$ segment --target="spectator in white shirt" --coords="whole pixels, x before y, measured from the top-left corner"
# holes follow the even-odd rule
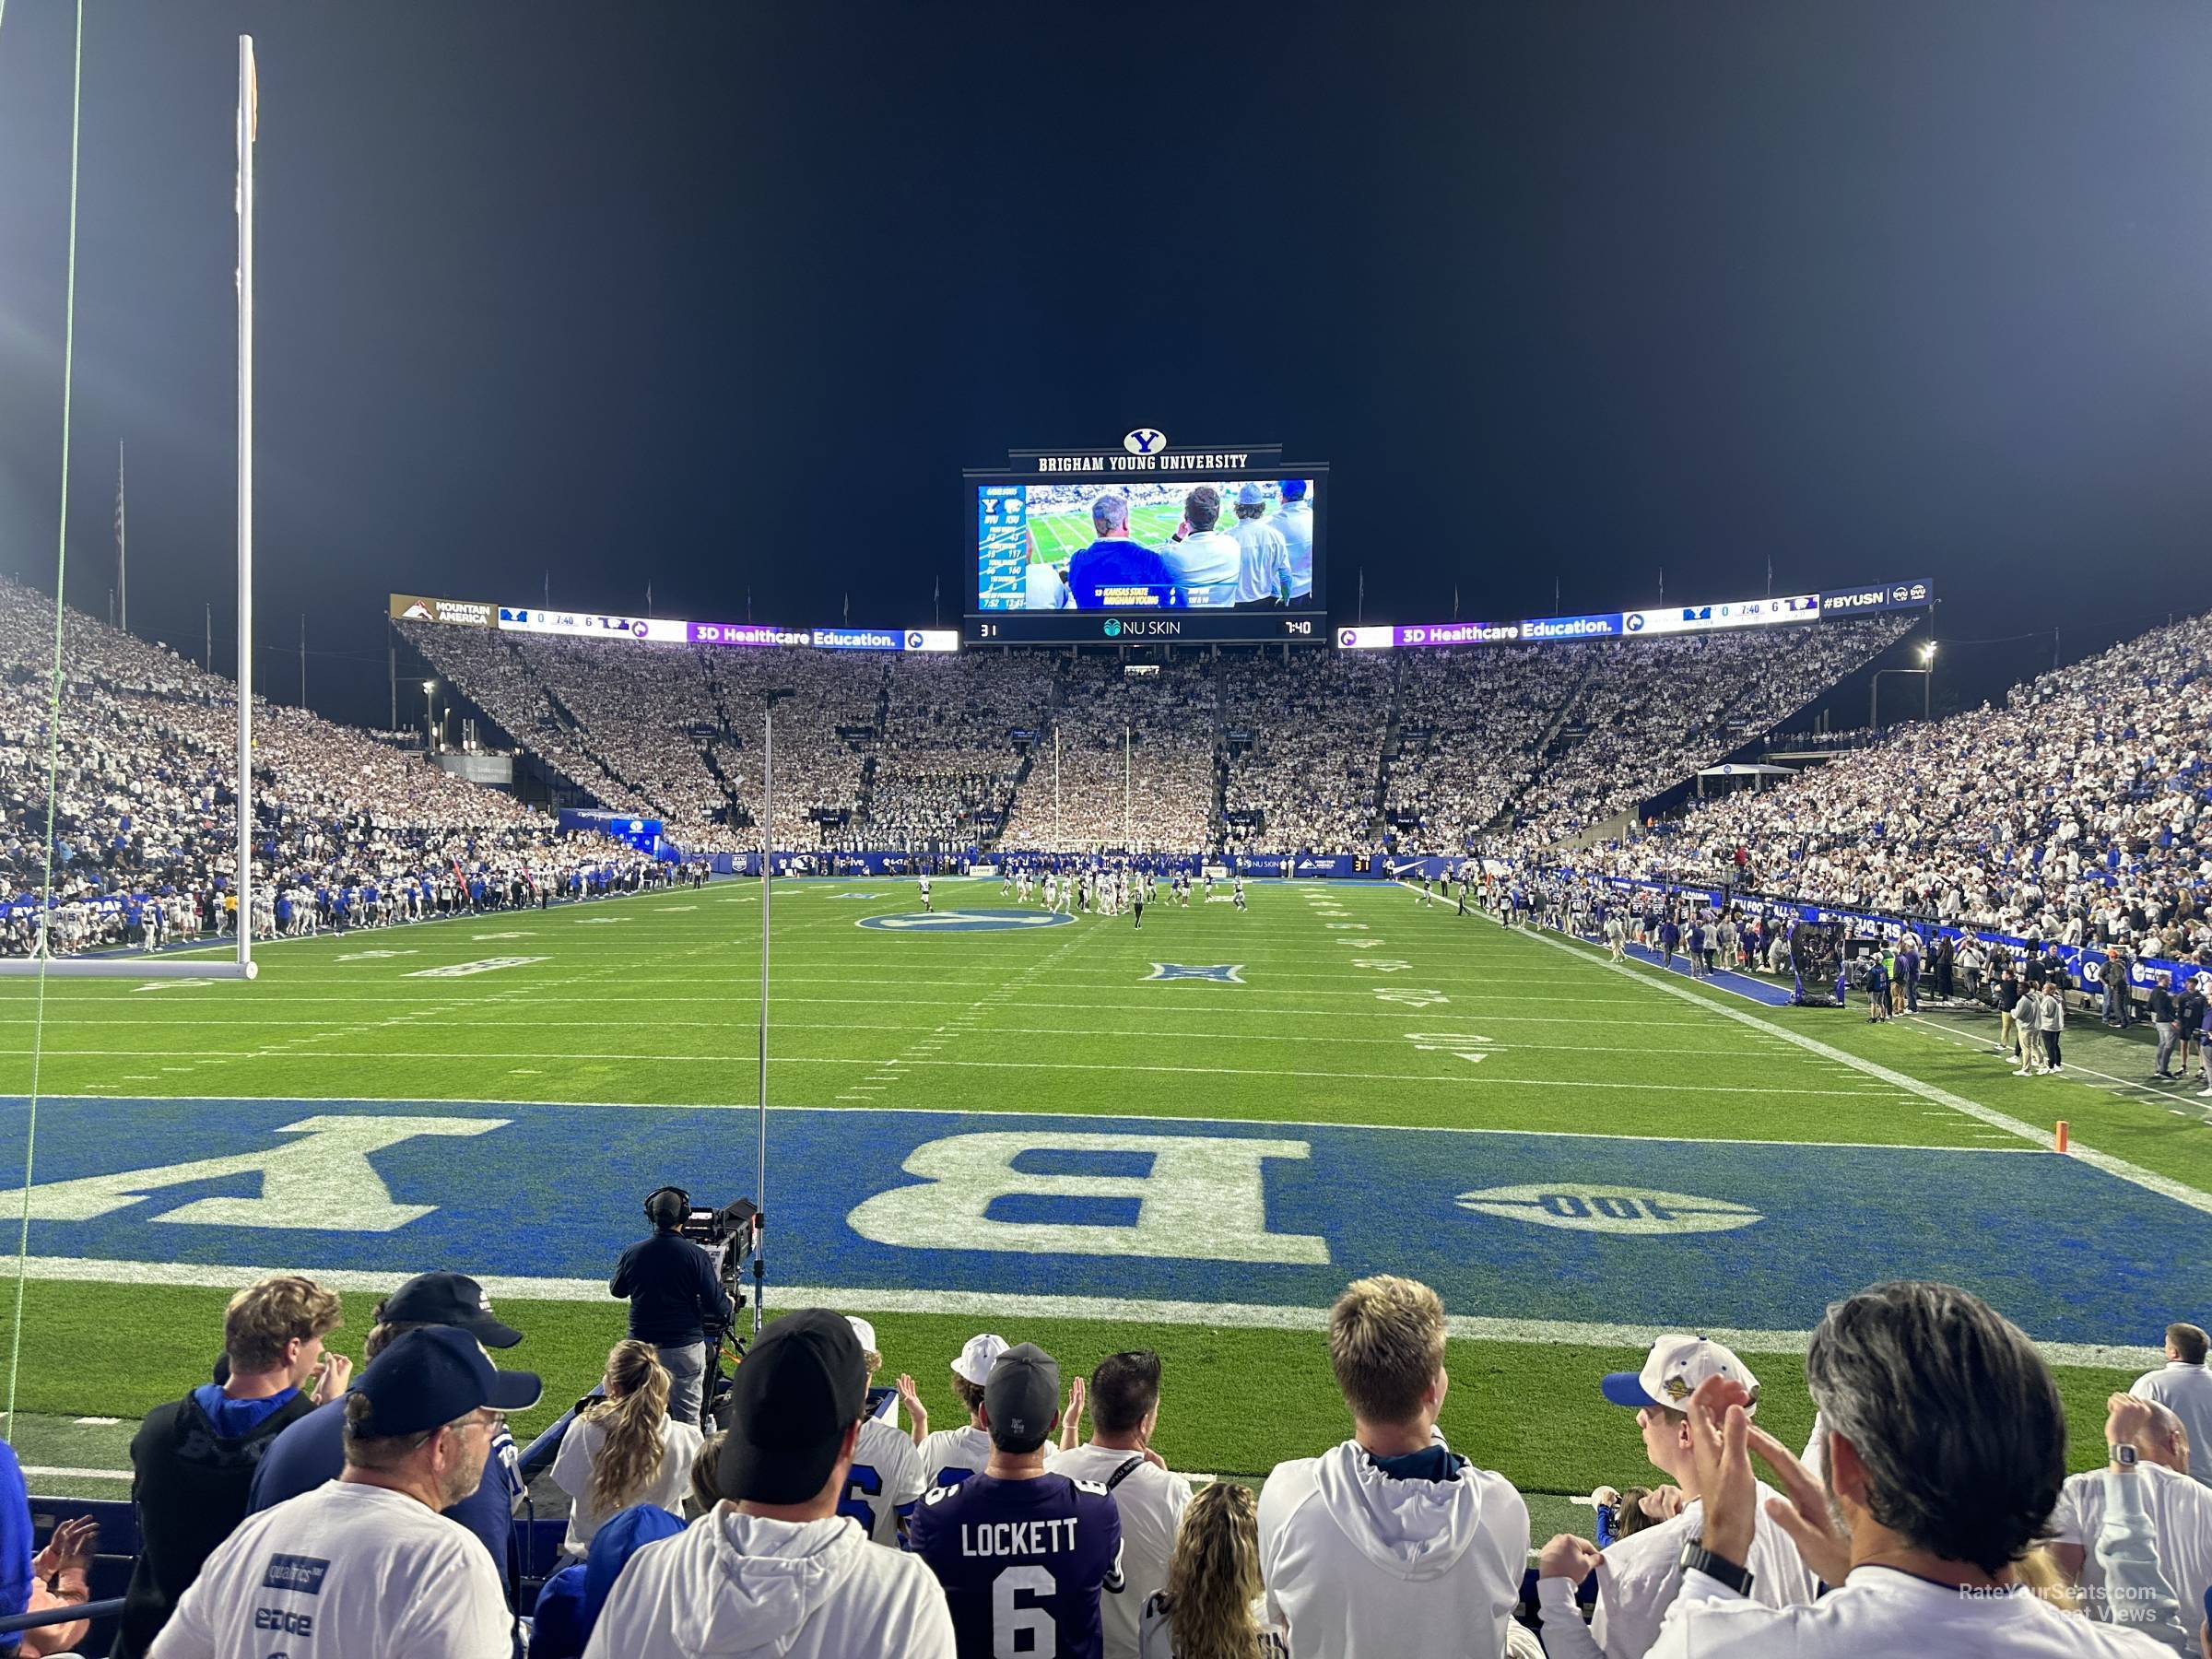
[[[697,1425],[670,1418],[667,1408],[672,1378],[651,1344],[627,1339],[610,1349],[603,1381],[605,1398],[580,1410],[564,1435],[550,1473],[572,1501],[563,1550],[581,1559],[600,1524],[622,1509],[645,1502],[678,1512],[703,1435]]]
[[[2185,1471],[2201,1483],[2212,1486],[2212,1371],[2206,1364],[2212,1340],[2205,1330],[2194,1324],[2178,1323],[2167,1327],[2164,1367],[2136,1379],[2128,1392],[2172,1410],[2186,1432],[2191,1453]]]
[[[1556,1535],[1543,1549],[1538,1567],[1546,1652],[1554,1659],[1641,1659],[1658,1634],[1662,1618],[1681,1587],[1681,1547],[1700,1535],[1703,1520],[1688,1416],[1680,1407],[1708,1377],[1724,1377],[1743,1386],[1755,1413],[1759,1384],[1747,1365],[1724,1345],[1698,1336],[1666,1335],[1655,1343],[1641,1372],[1607,1374],[1601,1386],[1606,1398],[1618,1406],[1633,1406],[1650,1461],[1680,1488],[1686,1501],[1680,1512],[1661,1524],[1632,1533],[1602,1551],[1571,1533]],[[1811,1603],[1818,1589],[1789,1536],[1764,1511],[1764,1503],[1781,1495],[1762,1484],[1750,1559],[1754,1598],[1770,1607]],[[1599,1593],[1592,1622],[1585,1630],[1574,1600],[1576,1585],[1594,1571]]]
[[[2124,1477],[2134,1481],[2162,1578],[2183,1608],[2197,1608],[2212,1585],[2212,1492],[2188,1477],[2190,1441],[2178,1418],[2165,1407],[2130,1394],[2115,1394],[2109,1397],[2106,1441],[2112,1453],[2108,1466],[2071,1476],[2065,1482],[2053,1518],[2051,1553],[2060,1570],[2082,1588],[2088,1616],[2116,1623],[2141,1624],[2136,1595],[2117,1594],[2105,1571],[2098,1541],[2114,1517],[2110,1477],[2124,1465]]]
[[[899,1654],[908,1659],[957,1659],[951,1618],[942,1589],[918,1556],[871,1546],[858,1524],[838,1512],[866,1406],[866,1370],[859,1341],[843,1316],[810,1309],[777,1319],[751,1349],[732,1387],[733,1425],[724,1436],[717,1485],[725,1495],[720,1506],[681,1534],[641,1549],[623,1569],[594,1629],[584,1659],[691,1659],[701,1654],[775,1653],[779,1659],[841,1659],[864,1653]]]
[[[2025,1335],[1969,1292],[1943,1285],[1902,1282],[1881,1285],[1831,1306],[1809,1342],[1807,1384],[1820,1414],[1823,1483],[1746,1415],[1746,1391],[1726,1378],[1708,1378],[1689,1401],[1694,1457],[1706,1515],[1700,1540],[1685,1548],[1683,1584],[1652,1651],[1654,1659],[1823,1659],[1866,1655],[2112,1656],[2165,1654],[2152,1638],[2065,1614],[2018,1583],[2015,1567],[2047,1526],[2065,1472],[2064,1411],[2048,1366]],[[1808,1569],[1835,1588],[1813,1606],[1770,1608],[1746,1597],[1759,1503],[1751,1465],[1754,1451],[1788,1496],[1770,1512],[1793,1536]]]
[[[924,1489],[955,1484],[982,1471],[988,1463],[992,1447],[987,1429],[982,1424],[984,1388],[992,1367],[1009,1346],[1001,1335],[982,1333],[968,1341],[951,1366],[951,1385],[956,1397],[970,1415],[968,1423],[960,1428],[930,1432],[926,1410],[911,1376],[901,1374],[898,1385],[900,1399],[910,1417],[912,1439],[919,1451]]]
[[[1194,488],[1185,498],[1182,532],[1159,551],[1190,606],[1222,606],[1233,603],[1241,566],[1241,550],[1234,536],[1218,528],[1221,504],[1219,492],[1208,484]]]
[[[1078,1377],[1065,1421],[1065,1443],[1046,1465],[1051,1472],[1100,1484],[1114,1496],[1122,1527],[1124,1594],[1100,1598],[1105,1659],[1137,1659],[1139,1614],[1148,1598],[1167,1585],[1169,1565],[1184,1512],[1193,1500],[1190,1480],[1167,1469],[1164,1459],[1149,1449],[1159,1413],[1160,1361],[1154,1351],[1131,1351],[1108,1356],[1091,1373],[1088,1399],[1093,1431],[1088,1444],[1073,1445],[1077,1418],[1086,1403],[1083,1382]]]
[[[152,1646],[152,1659],[263,1659],[274,1651],[311,1652],[324,1659],[508,1659],[513,1625],[498,1572],[475,1536],[440,1513],[477,1491],[500,1413],[526,1409],[539,1398],[539,1378],[527,1372],[497,1372],[473,1335],[442,1325],[406,1332],[383,1349],[346,1395],[345,1471],[338,1478],[248,1518],[211,1556]]]
[[[1293,1659],[1404,1659],[1407,1654],[1502,1654],[1528,1549],[1528,1509],[1511,1483],[1449,1451],[1435,1427],[1447,1390],[1444,1307],[1430,1287],[1404,1278],[1378,1276],[1352,1283],[1330,1312],[1329,1342],[1333,1370],[1353,1416],[1354,1437],[1322,1456],[1281,1463],[1268,1477],[1259,1505],[1261,1556],[1269,1621],[1285,1630]]]

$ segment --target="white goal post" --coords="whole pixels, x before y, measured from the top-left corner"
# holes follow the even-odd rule
[[[256,122],[256,81],[253,37],[239,36],[239,82],[236,118],[237,175],[237,776],[234,794],[237,835],[234,887],[237,901],[234,960],[135,959],[125,957],[55,959],[48,955],[0,959],[0,978],[253,980],[259,971],[252,954],[252,832],[253,320],[253,147]]]

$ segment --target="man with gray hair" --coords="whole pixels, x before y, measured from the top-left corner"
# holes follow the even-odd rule
[[[1129,503],[1124,495],[1107,491],[1093,501],[1091,511],[1095,540],[1074,556],[1067,568],[1066,579],[1077,609],[1169,604],[1176,578],[1159,553],[1133,540],[1128,524]]]
[[[2064,1411],[2050,1370],[2027,1335],[1968,1291],[1936,1283],[1884,1283],[1830,1307],[1807,1347],[1806,1382],[1819,1414],[1819,1479],[1747,1415],[1747,1391],[1726,1376],[1708,1377],[1689,1398],[1693,1452],[1705,1510],[1703,1533],[1682,1550],[1683,1583],[1651,1652],[1654,1659],[1824,1659],[1865,1655],[2150,1658],[2171,1651],[2146,1634],[2067,1615],[2018,1583],[2016,1567],[2045,1530],[2062,1489],[2066,1461]],[[1757,1454],[1786,1496],[1766,1512],[1793,1536],[1806,1567],[1834,1589],[1814,1605],[1768,1607],[1749,1599],[1754,1577],[1747,1569],[1759,1505],[1750,1461]]]

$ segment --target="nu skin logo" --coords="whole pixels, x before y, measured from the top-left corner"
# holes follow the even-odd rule
[[[1144,455],[1156,454],[1165,448],[1166,441],[1163,432],[1149,429],[1138,429],[1126,433],[1123,441],[1124,449],[1132,454]]]

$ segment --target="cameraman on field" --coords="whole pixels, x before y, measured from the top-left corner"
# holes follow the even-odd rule
[[[654,1232],[624,1250],[609,1286],[612,1296],[629,1300],[629,1336],[654,1346],[672,1380],[667,1412],[676,1422],[700,1423],[708,1360],[707,1337],[709,1327],[717,1333],[728,1330],[735,1313],[730,1298],[719,1281],[712,1253],[677,1231],[691,1211],[688,1197],[679,1189],[665,1186],[649,1195],[643,1208]]]

